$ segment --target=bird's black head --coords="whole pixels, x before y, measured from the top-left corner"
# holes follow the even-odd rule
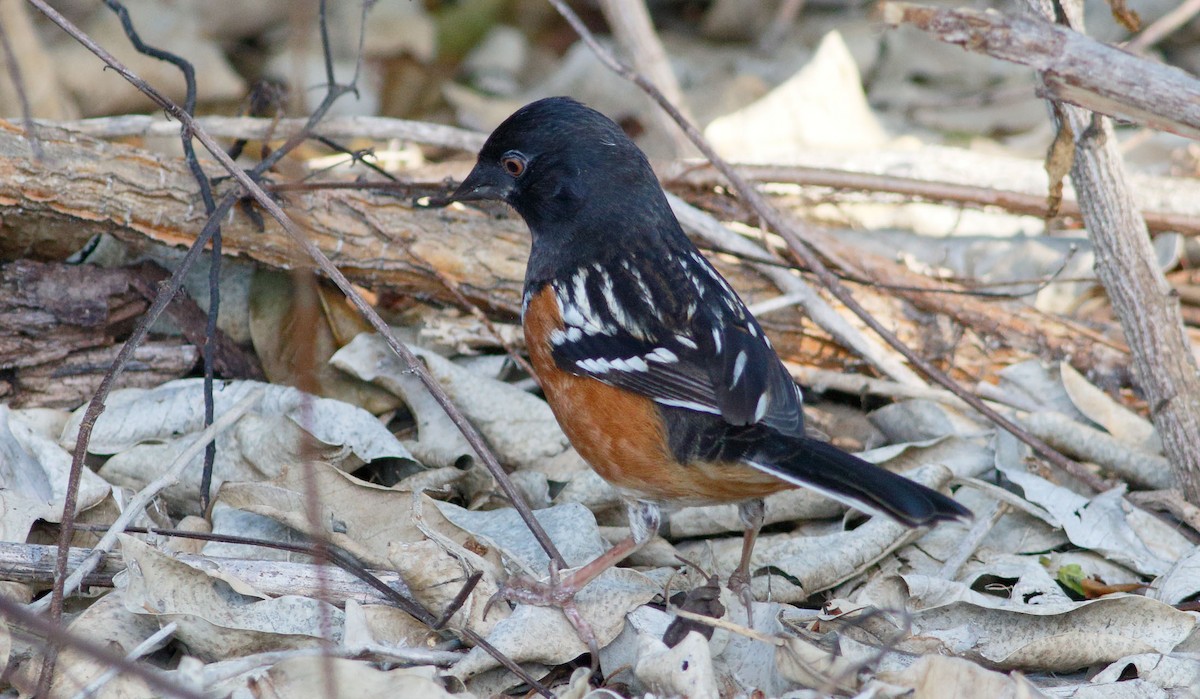
[[[584,255],[596,260],[639,240],[644,242],[681,232],[645,155],[610,118],[567,97],[554,97],[536,101],[519,109],[494,130],[479,153],[476,165],[450,199],[457,200],[499,199],[508,203],[525,219],[535,239],[531,267],[561,267],[569,263],[566,258]]]

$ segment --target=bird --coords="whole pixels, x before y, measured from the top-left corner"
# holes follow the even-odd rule
[[[527,225],[532,238],[522,297],[522,322],[531,368],[554,415],[577,453],[622,496],[629,514],[630,536],[590,562],[545,584],[528,581],[509,593],[509,600],[564,606],[589,582],[639,549],[657,533],[664,507],[737,502],[745,532],[740,561],[729,582],[749,604],[750,568],[754,543],[764,520],[764,496],[802,486],[871,514],[881,513],[913,528],[972,517],[970,511],[952,498],[871,463],[807,434],[801,393],[762,328],[731,286],[685,235],[646,156],[611,118],[571,98],[552,96],[523,106],[501,123],[486,140],[471,171],[446,201],[500,200],[511,206]]]

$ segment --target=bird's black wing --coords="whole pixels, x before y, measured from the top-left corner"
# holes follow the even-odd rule
[[[732,290],[699,253],[685,250],[649,265],[637,258],[622,258],[610,264],[585,266],[551,284],[565,327],[550,336],[552,354],[561,369],[577,375],[584,375],[649,397],[661,404],[719,415],[733,425],[763,423],[785,434],[803,435],[803,421],[799,391],[773,351],[761,329]]]

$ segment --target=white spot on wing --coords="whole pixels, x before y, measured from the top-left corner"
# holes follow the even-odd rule
[[[748,359],[744,350],[740,350],[735,359],[731,383],[731,387],[737,385],[744,371]]]
[[[715,406],[683,400],[664,398],[656,398],[655,401],[660,404],[669,406],[689,409],[705,413],[720,415],[720,410]]]
[[[607,372],[612,368],[611,364],[607,360],[594,358],[589,358],[576,361],[576,365],[585,371],[591,373],[602,374]]]
[[[563,321],[565,325],[570,326],[577,329],[585,325],[587,322],[580,310],[573,304],[567,304],[561,311]]]
[[[682,335],[675,335],[675,340],[681,344],[689,348],[694,350],[698,348],[698,345],[690,338],[686,336]]]
[[[642,297],[648,301],[653,302],[653,294],[637,268],[626,263],[626,268],[630,273],[635,283],[638,287]]]
[[[667,364],[678,362],[678,356],[668,348],[660,347],[645,356],[648,361]]]
[[[764,417],[768,407],[769,401],[769,395],[764,392],[758,399],[754,415],[754,421],[758,422]]]
[[[722,339],[721,332],[720,328],[712,328],[712,334],[715,346],[715,351],[719,354],[722,350]]]

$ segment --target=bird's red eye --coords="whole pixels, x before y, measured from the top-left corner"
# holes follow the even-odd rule
[[[501,165],[508,174],[513,177],[518,177],[525,171],[527,164],[526,158],[521,154],[514,151],[510,151],[501,158]]]

